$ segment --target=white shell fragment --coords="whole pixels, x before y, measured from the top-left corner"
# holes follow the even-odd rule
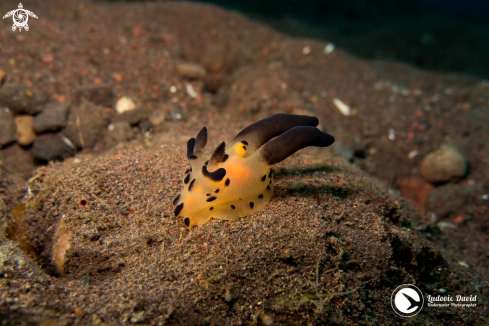
[[[134,102],[131,98],[124,96],[117,101],[117,102],[115,106],[116,111],[120,114],[127,111],[130,111],[136,108],[136,106]]]
[[[345,104],[344,102],[339,99],[335,97],[333,100],[333,102],[343,115],[348,116],[351,114],[351,110],[349,105]]]
[[[392,141],[396,139],[396,130],[394,128],[390,128],[389,131],[388,138]]]
[[[417,149],[412,151],[408,154],[408,158],[411,159],[412,159],[418,155],[419,155],[419,149],[418,151]]]
[[[323,51],[324,54],[329,54],[333,52],[335,48],[335,45],[332,43],[328,43],[325,47]]]
[[[197,97],[197,93],[195,91],[193,87],[190,83],[187,83],[186,85],[186,89],[187,93],[190,97],[195,98]]]

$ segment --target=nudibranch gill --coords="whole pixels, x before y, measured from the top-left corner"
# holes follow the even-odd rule
[[[187,156],[191,166],[185,173],[183,180],[183,189],[172,203],[176,206],[174,212],[176,217],[182,217],[187,227],[203,224],[212,219],[234,220],[262,210],[271,199],[274,191],[273,173],[271,166],[282,161],[299,150],[308,146],[327,147],[334,143],[334,137],[315,128],[319,122],[316,117],[290,114],[276,114],[256,122],[244,129],[227,145],[223,141],[210,156],[203,151],[207,141],[207,130],[204,126],[196,137],[189,140],[187,144]]]

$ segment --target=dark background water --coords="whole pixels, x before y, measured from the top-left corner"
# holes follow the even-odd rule
[[[398,0],[392,1],[376,0],[209,0],[200,2],[206,2],[242,12],[275,28],[293,36],[314,38],[331,42],[353,54],[363,58],[371,59],[396,60],[405,62],[421,68],[449,72],[461,72],[485,78],[489,78],[489,0]]]

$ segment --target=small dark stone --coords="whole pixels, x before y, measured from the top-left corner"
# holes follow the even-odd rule
[[[138,126],[140,130],[143,134],[152,130],[153,130],[153,125],[149,119],[142,120],[144,121],[139,122]]]
[[[89,84],[91,85],[86,85],[78,88],[73,95],[73,99],[77,105],[83,102],[83,99],[87,100],[98,105],[101,105],[105,107],[112,107],[113,101],[113,93],[112,89],[109,85],[103,84]]]
[[[3,163],[3,165],[9,173],[17,173],[21,175],[26,179],[31,176],[35,168],[34,162],[31,156],[29,151],[23,149],[17,144],[13,144],[10,146],[8,146],[0,150],[0,159]]]
[[[69,115],[67,126],[62,133],[70,139],[77,148],[91,148],[100,140],[105,130],[108,123],[108,114],[104,107],[95,104],[90,102],[83,102],[79,107],[71,111]]]
[[[70,109],[71,103],[69,102],[64,102],[62,103],[56,103],[48,105],[43,111],[34,118],[33,124],[33,128],[36,134],[52,131],[56,131],[66,126],[68,114]]]
[[[134,136],[134,132],[132,131],[131,127],[128,122],[124,121],[119,121],[109,125],[110,136],[111,134],[112,139],[116,141],[117,142],[123,142],[131,140]]]
[[[73,146],[62,134],[59,133],[55,134],[47,134],[38,136],[35,141],[31,151],[31,154],[34,159],[42,162],[55,161],[61,161],[68,157],[74,156],[76,151],[72,146]]]
[[[42,109],[42,105],[48,101],[48,97],[45,93],[37,91],[21,84],[7,83],[0,88],[0,107],[6,107],[10,109],[14,115],[27,114],[32,115],[41,111]]]
[[[142,107],[137,107],[131,110],[129,110],[119,114],[117,112],[113,114],[111,120],[112,122],[125,121],[129,123],[131,125],[135,125],[139,123],[140,122],[147,120],[149,116],[149,110],[145,107],[140,106]]]
[[[11,113],[7,110],[0,109],[0,148],[6,145],[15,141],[16,139],[16,126],[15,121]]]

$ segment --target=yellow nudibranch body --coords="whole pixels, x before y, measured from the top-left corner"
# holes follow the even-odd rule
[[[182,192],[174,199],[175,211],[175,216],[184,218],[184,222],[187,227],[203,224],[212,219],[234,220],[262,210],[270,200],[273,195],[274,189],[273,172],[271,166],[280,162],[304,147],[311,146],[327,147],[334,142],[334,137],[317,129],[318,121],[316,117],[285,114],[277,114],[254,123],[243,130],[234,138],[227,150],[224,141],[219,145],[211,155],[204,153],[204,148],[207,142],[207,129],[204,127],[195,138],[191,138],[187,144],[187,154],[191,167],[185,173]]]

